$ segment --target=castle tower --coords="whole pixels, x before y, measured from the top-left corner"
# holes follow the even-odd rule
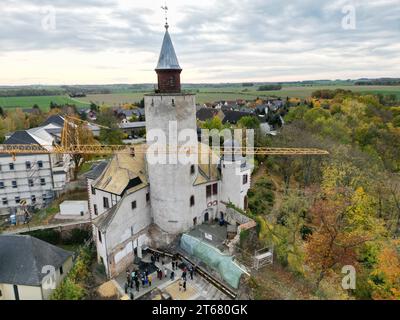
[[[145,95],[146,124],[148,144],[150,145],[155,141],[150,141],[150,132],[154,130],[160,130],[165,133],[167,145],[171,143],[175,136],[173,128],[179,133],[182,129],[190,129],[196,134],[196,118],[195,95],[181,93],[181,86],[180,75],[182,71],[175,52],[168,29],[169,25],[165,24],[166,29],[158,64],[155,70],[158,77],[158,87],[153,94]],[[192,227],[195,207],[194,203],[195,199],[193,183],[195,179],[197,168],[193,163],[183,164],[179,162],[166,164],[152,163],[147,158],[147,166],[150,184],[150,195],[153,219],[155,224],[165,231],[171,234],[176,234],[186,231]],[[167,154],[169,160],[171,155]]]

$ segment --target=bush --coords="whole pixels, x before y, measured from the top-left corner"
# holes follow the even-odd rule
[[[69,273],[65,278],[58,288],[54,291],[50,298],[52,300],[81,300],[85,298],[87,292],[84,285],[90,275],[90,268],[94,255],[93,250],[89,247],[82,247],[79,251],[78,256],[75,262],[73,267]]]
[[[73,229],[69,237],[63,241],[63,244],[70,245],[83,244],[90,236],[90,232],[86,230],[78,229]]]
[[[47,230],[38,230],[26,233],[23,234],[25,235],[29,235],[36,238],[54,245],[56,245],[60,244],[61,240],[61,235],[59,231],[49,229]]]
[[[77,284],[67,277],[53,293],[50,298],[52,300],[81,300],[85,297],[86,293],[86,291],[81,285]]]

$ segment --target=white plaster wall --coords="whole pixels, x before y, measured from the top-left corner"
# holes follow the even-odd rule
[[[95,226],[93,224],[93,229],[94,237],[96,244],[97,257],[98,263],[102,263],[101,262],[100,256],[103,260],[104,264],[107,274],[108,272],[108,267],[109,269],[108,263],[106,247],[106,237],[104,233],[101,233],[102,240],[100,243],[99,239],[98,234],[99,229]]]
[[[222,184],[221,201],[227,202],[231,202],[240,209],[244,209],[244,199],[247,193],[250,188],[251,182],[251,172],[250,168],[240,169],[241,161],[232,162],[224,161],[222,163]],[[243,185],[243,176],[247,174],[248,176],[248,180],[247,184]]]
[[[146,228],[151,224],[150,203],[146,202],[146,195],[149,191],[148,187],[141,189],[134,193],[127,195],[123,198],[118,210],[106,233],[106,240],[107,251],[111,252],[114,248]],[[131,203],[136,200],[137,209],[132,209]]]
[[[192,211],[193,215],[192,220],[192,225],[188,227],[193,227],[193,218],[197,216],[197,224],[200,224],[204,222],[205,214],[207,210],[209,213],[209,222],[210,222],[217,217],[219,217],[221,187],[220,180],[219,181],[200,185],[195,186],[194,191],[195,189],[195,200],[196,200],[194,209]],[[216,183],[218,184],[218,194],[207,198],[206,186],[211,185],[211,188]]]
[[[90,206],[90,210],[92,214],[93,214],[92,219],[94,219],[101,215],[112,207],[119,202],[121,198],[120,196],[109,193],[102,190],[96,189],[95,193],[97,194],[93,195],[91,191],[91,186],[94,182],[90,181],[88,187]],[[104,197],[108,198],[109,204],[109,208],[104,208],[104,206],[103,197]],[[94,207],[95,203],[97,206],[97,210],[98,214],[97,217],[94,213]]]
[[[175,234],[185,231],[193,225],[193,217],[196,215],[195,208],[190,206],[190,197],[195,194],[193,183],[194,179],[190,172],[191,164],[152,164],[148,163],[148,172],[151,189],[151,198],[152,214],[154,218],[154,222],[162,229],[168,233]],[[169,132],[169,121],[177,121],[177,126],[178,132],[184,129],[192,129],[196,133],[196,118],[195,95],[149,95],[145,97],[146,119],[147,136],[149,137],[149,131],[155,129],[161,129],[166,135],[168,144]]]

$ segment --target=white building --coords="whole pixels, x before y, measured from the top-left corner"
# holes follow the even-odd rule
[[[54,290],[61,282],[73,266],[72,253],[30,236],[10,235],[0,235],[0,300],[43,300],[48,299]]]
[[[34,206],[39,208],[49,203],[57,194],[63,190],[66,184],[70,181],[72,164],[69,155],[54,154],[17,154],[15,158],[10,155],[4,154],[0,154],[0,213],[7,213],[11,210],[19,206],[22,200],[26,201],[27,205]],[[17,131],[9,135],[4,144],[10,144],[39,145],[46,148],[60,142],[63,119],[61,116],[52,116],[40,127],[22,131]]]
[[[177,130],[190,129],[195,136],[190,147],[200,147],[199,160],[184,164],[155,164],[140,153],[134,155],[124,154],[115,155],[105,168],[103,164],[96,167],[88,176],[89,207],[93,222],[93,231],[96,242],[99,262],[104,263],[108,276],[113,277],[126,269],[136,256],[141,257],[141,249],[146,246],[158,246],[169,243],[178,235],[191,229],[195,225],[205,223],[223,217],[226,208],[224,203],[231,203],[244,210],[247,205],[247,192],[250,186],[251,167],[241,155],[234,154],[236,145],[234,141],[227,141],[225,147],[227,154],[224,159],[219,159],[215,153],[209,153],[209,146],[197,143],[196,110],[195,95],[181,93],[180,76],[181,71],[167,27],[156,72],[158,76],[158,90],[153,94],[145,95],[146,128],[148,135],[151,130],[162,130],[169,137],[169,126],[171,122],[176,123]]]

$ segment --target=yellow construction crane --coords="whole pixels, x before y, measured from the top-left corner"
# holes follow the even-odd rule
[[[64,116],[64,126],[62,130],[61,143],[52,145],[18,144],[0,144],[0,154],[9,154],[15,158],[18,154],[48,154],[52,153],[61,154],[76,154],[99,155],[110,155],[119,153],[138,154],[147,152],[147,145],[141,145],[132,146],[122,145],[80,144],[81,138],[77,129],[82,126],[94,125],[101,128],[108,129],[110,128],[96,124],[92,124],[75,117]],[[245,153],[249,155],[272,155],[291,156],[314,155],[330,155],[327,151],[314,148],[283,148],[260,147],[247,150],[247,148],[235,148],[237,151],[241,149]],[[192,151],[188,149],[179,150],[175,150],[166,146],[164,150],[159,151],[159,153],[165,152],[170,153],[175,152],[183,152],[187,153]]]

